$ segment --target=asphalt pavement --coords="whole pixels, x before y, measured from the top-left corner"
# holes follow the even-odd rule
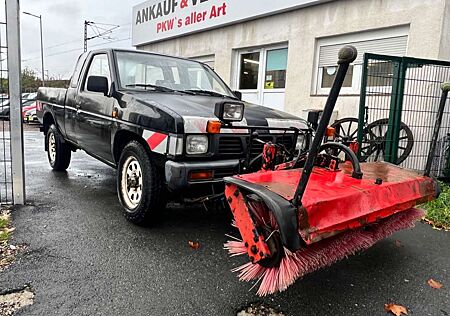
[[[230,259],[222,248],[227,233],[236,234],[229,225],[230,216],[224,212],[208,211],[200,207],[179,207],[163,210],[155,227],[141,228],[128,223],[122,215],[115,188],[115,170],[80,152],[75,153],[68,173],[53,173],[47,162],[41,134],[27,131],[25,135],[26,143],[26,185],[29,205],[13,211],[13,223],[16,228],[11,243],[16,244],[26,243],[29,247],[10,268],[0,274],[0,291],[19,288],[28,283],[35,293],[34,304],[19,311],[17,315],[232,315],[252,302],[259,302],[282,311],[286,315],[387,315],[383,304],[392,303],[407,306],[410,315],[450,316],[450,233],[434,230],[428,225],[419,223],[415,229],[402,232],[380,242],[369,250],[302,279],[283,293],[263,298],[257,297],[250,284],[242,283],[229,271],[240,263],[238,259]],[[427,282],[431,277],[445,285],[440,291],[429,287]],[[188,241],[198,241],[201,246],[198,251],[188,247]]]

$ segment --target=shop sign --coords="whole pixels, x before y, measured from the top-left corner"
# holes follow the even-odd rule
[[[316,4],[332,0],[284,0],[280,1],[268,0],[149,0],[134,7],[133,12],[132,31],[133,45],[137,46],[187,34],[197,32],[261,17]]]

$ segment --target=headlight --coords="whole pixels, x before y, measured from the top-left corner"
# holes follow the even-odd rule
[[[215,114],[221,121],[226,122],[238,122],[243,120],[244,116],[244,104],[240,102],[237,102],[228,101],[224,102],[218,102],[215,107]]]
[[[223,119],[227,121],[242,121],[244,112],[244,105],[242,104],[233,104],[225,103],[224,108]]]
[[[305,135],[301,134],[299,134],[297,138],[296,150],[305,150],[306,146],[306,139]]]
[[[187,137],[186,146],[186,150],[187,154],[193,155],[200,154],[204,154],[208,152],[208,137],[205,135],[192,135]]]

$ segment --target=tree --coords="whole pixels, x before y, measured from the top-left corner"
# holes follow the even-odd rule
[[[22,71],[22,91],[37,91],[37,90],[41,85],[42,87],[42,82],[37,76],[35,71],[31,69],[25,67]]]

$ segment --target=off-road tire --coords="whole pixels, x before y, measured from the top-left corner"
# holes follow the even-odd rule
[[[156,165],[149,152],[138,141],[131,141],[126,145],[122,151],[118,166],[117,177],[117,188],[119,200],[124,209],[124,215],[129,221],[137,225],[145,226],[149,225],[153,221],[158,210],[162,209],[164,206],[162,173]],[[142,180],[137,182],[142,184],[140,199],[133,208],[130,203],[128,180],[122,181],[124,176],[127,176],[128,170],[123,170],[130,167],[130,159],[133,163],[137,162],[141,172]]]
[[[53,123],[49,128],[46,134],[46,142],[47,156],[51,167],[56,171],[65,171],[69,167],[71,159],[71,150],[69,146],[65,143],[62,136],[56,126]]]

